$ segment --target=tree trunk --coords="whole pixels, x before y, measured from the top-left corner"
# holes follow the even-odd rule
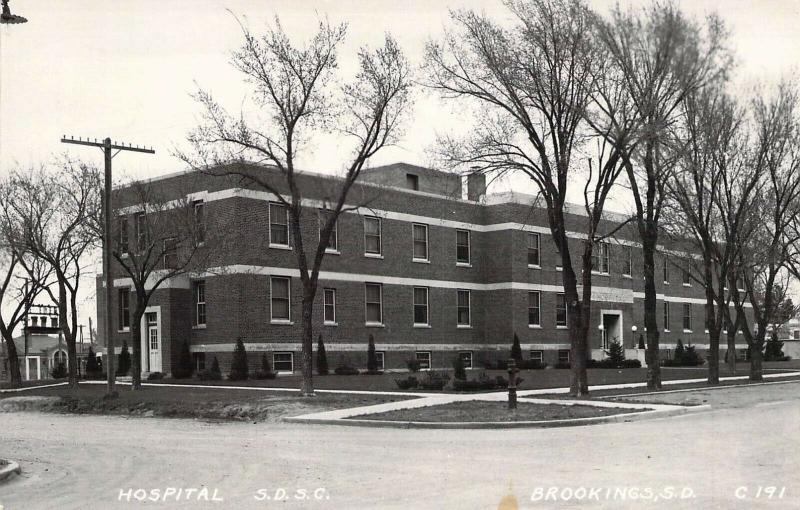
[[[727,354],[726,352],[727,363],[730,371],[730,375],[735,375],[736,371],[736,350],[735,341],[736,327],[729,327],[727,334]]]
[[[67,345],[68,385],[70,389],[78,389],[77,360],[77,355],[75,343],[75,339],[70,326],[74,324],[77,319],[73,314],[72,321],[67,321],[67,293],[66,286],[59,280],[59,304],[58,302],[60,328]]]
[[[706,249],[706,255],[704,255],[704,283],[706,299],[705,310],[705,326],[709,334],[709,346],[707,359],[708,363],[708,373],[707,380],[708,384],[713,385],[719,384],[719,341],[721,325],[721,321],[718,322],[715,307],[715,297],[713,289],[714,283],[712,269],[712,262],[707,254],[710,249]]]
[[[643,263],[643,268],[645,283],[644,319],[647,336],[646,362],[647,366],[647,388],[653,390],[662,390],[659,354],[659,333],[657,321],[657,310],[655,280],[655,258],[656,238],[647,233],[642,235]]]
[[[131,371],[132,379],[131,390],[141,390],[142,356],[142,347],[141,320],[144,314],[145,307],[137,303],[131,322],[130,332],[131,331],[132,356]]]
[[[750,369],[749,380],[754,381],[763,381],[763,355],[761,349],[763,345],[763,337],[760,332],[756,340],[751,344]]]
[[[570,357],[571,371],[570,396],[585,396],[589,394],[586,366],[587,353],[586,344],[587,329],[584,323],[583,310],[577,291],[577,280],[570,260],[566,260],[568,256],[562,256],[562,273],[565,303],[568,313],[567,319],[570,338]]]
[[[303,299],[302,306],[302,361],[301,365],[302,373],[302,377],[301,396],[314,396],[313,375],[313,325],[312,321],[313,305],[313,294],[309,297],[307,292]]]
[[[22,381],[19,358],[16,347],[12,338],[5,337],[6,350],[9,367],[9,373],[10,377],[9,381],[12,387],[16,387],[20,386]]]

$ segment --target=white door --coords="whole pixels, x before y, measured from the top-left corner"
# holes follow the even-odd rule
[[[146,335],[149,355],[148,360],[148,372],[162,372],[161,359],[161,340],[159,336],[158,317],[157,313],[146,313],[146,322],[147,326],[146,331]]]

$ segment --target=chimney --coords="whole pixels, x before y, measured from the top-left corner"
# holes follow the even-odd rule
[[[486,179],[485,174],[474,172],[467,175],[467,198],[471,201],[480,201],[485,194],[486,188]]]

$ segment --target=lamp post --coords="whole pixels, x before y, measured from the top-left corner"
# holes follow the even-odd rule
[[[601,333],[601,349],[605,349],[607,346],[606,347],[605,330],[604,325],[601,323],[598,327],[598,329]]]
[[[633,344],[632,342],[632,348],[637,348],[636,339],[636,333],[638,329],[636,325],[634,325],[631,327],[632,335]]]

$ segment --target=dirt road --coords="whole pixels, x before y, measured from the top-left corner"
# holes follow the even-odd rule
[[[708,391],[705,399],[718,407],[709,412],[659,420],[559,429],[501,430],[410,430],[277,424],[208,423],[186,420],[81,416],[29,413],[0,413],[0,456],[18,460],[25,473],[0,487],[0,505],[4,510],[40,508],[297,508],[496,509],[502,497],[512,492],[521,508],[800,508],[800,383]],[[157,495],[160,501],[139,502]]]

